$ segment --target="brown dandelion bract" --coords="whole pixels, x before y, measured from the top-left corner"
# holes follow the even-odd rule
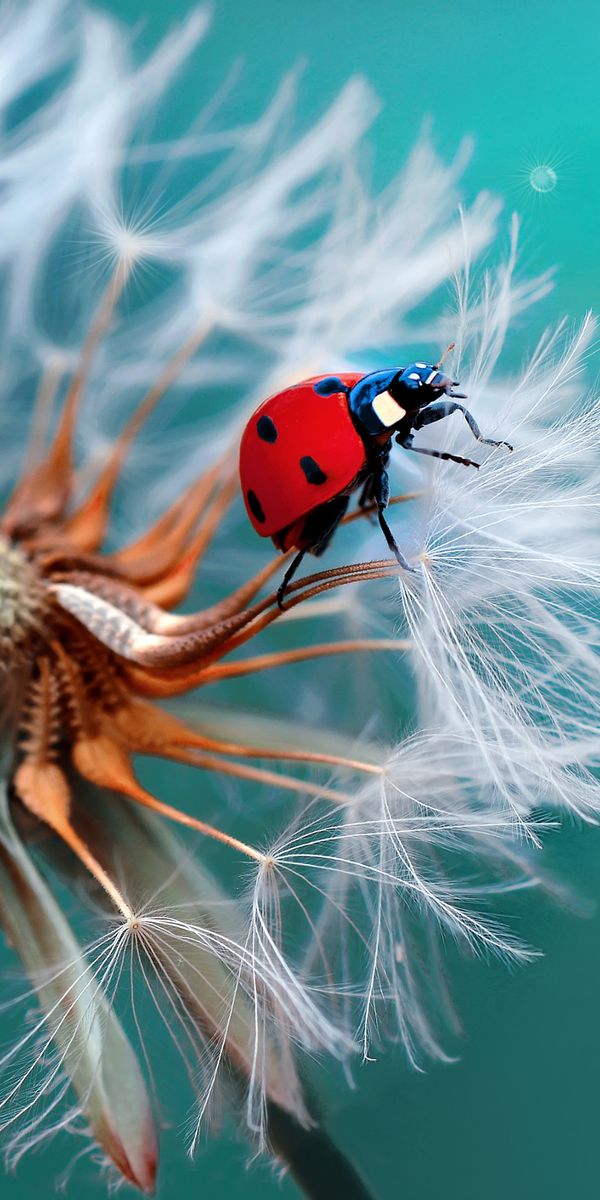
[[[26,809],[61,837],[131,921],[134,916],[126,900],[76,830],[77,777],[123,795],[167,817],[262,860],[262,854],[232,836],[161,801],[138,783],[132,761],[135,754],[150,755],[306,794],[342,799],[342,794],[251,764],[248,759],[281,759],[377,771],[374,765],[334,755],[253,747],[210,738],[152,702],[177,695],[214,680],[324,655],[388,647],[383,640],[334,642],[220,665],[222,660],[281,617],[274,593],[255,599],[282,564],[280,556],[219,602],[206,610],[178,617],[169,611],[187,595],[202,557],[237,489],[233,453],[204,472],[140,538],[110,554],[102,554],[111,497],[135,433],[174,377],[175,367],[166,370],[129,421],[87,495],[73,506],[74,471],[72,445],[79,403],[94,350],[111,321],[127,273],[120,266],[109,285],[85,341],[80,362],[65,398],[51,445],[39,461],[28,462],[1,519],[1,585],[5,599],[2,634],[6,672],[15,736],[14,792]],[[380,560],[321,571],[292,586],[288,608],[335,587],[396,574],[395,562]],[[194,351],[193,339],[178,362]]]

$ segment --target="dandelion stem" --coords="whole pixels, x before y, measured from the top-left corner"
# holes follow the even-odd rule
[[[276,593],[272,594],[236,618],[207,630],[197,644],[182,638],[182,648],[178,647],[176,638],[172,639],[173,645],[169,646],[170,639],[164,638],[161,643],[147,643],[148,652],[138,647],[135,658],[131,655],[126,670],[131,685],[139,694],[158,697],[176,695],[197,685],[209,664],[231,652],[282,616],[283,612],[276,605]],[[386,559],[342,567],[319,573],[292,586],[288,593],[290,597],[286,610],[329,589],[343,584],[390,577],[398,574],[399,568],[395,560]],[[306,588],[306,584],[315,579],[319,581],[315,586]],[[69,597],[64,597],[64,604],[70,603]]]
[[[223,468],[223,460],[219,460],[188,487],[141,537],[118,550],[112,557],[121,574],[132,583],[139,584],[151,582],[167,572],[178,558],[188,536],[210,496]]]
[[[5,530],[12,534],[22,525],[36,518],[40,521],[52,521],[62,516],[69,500],[73,479],[72,446],[80,399],[88,377],[93,356],[110,323],[114,309],[129,274],[129,266],[120,261],[101,299],[83,345],[78,365],[66,395],[53,441],[46,455],[39,464],[22,475],[6,508],[3,520]]]
[[[162,578],[146,586],[143,590],[147,599],[154,603],[168,608],[173,607],[186,596],[192,583],[195,570],[211,542],[227,509],[230,505],[238,489],[237,470],[231,471],[225,475],[208,505],[206,511],[190,544],[185,550],[176,566]]]
[[[114,456],[120,465],[123,456],[130,444],[137,435],[141,427],[161,399],[178,377],[183,367],[206,340],[214,328],[214,321],[206,319],[201,322],[166,365],[156,381],[148,391],[138,407],[128,421],[113,452]]]
[[[395,560],[380,560],[376,562],[357,564],[322,572],[305,578],[296,585],[292,584],[287,593],[285,610],[274,606],[276,602],[276,594],[269,596],[262,607],[270,606],[270,611],[249,622],[248,626],[214,651],[210,657],[214,659],[229,653],[277,620],[286,612],[298,605],[333,588],[355,582],[363,582],[398,575],[399,567]],[[305,586],[316,581],[313,586]]]
[[[339,655],[375,651],[400,652],[411,648],[411,642],[389,639],[358,639],[352,640],[326,643],[260,655],[240,662],[208,667],[200,678],[198,683],[212,683],[227,678],[235,678],[277,667],[331,655]]]
[[[205,749],[215,753],[233,756],[333,766],[338,766],[371,774],[380,774],[384,771],[379,765],[341,755],[313,751],[291,750],[229,742],[195,733],[192,728],[189,732],[189,742],[185,739],[185,726],[179,742],[174,744]],[[157,753],[164,753],[164,744],[160,748],[157,742]]]
[[[207,628],[241,612],[260,590],[281,568],[283,556],[276,556],[250,579],[223,600],[199,612],[185,615],[164,614],[154,631],[168,635],[177,635]]]
[[[129,274],[130,266],[125,260],[120,260],[104,292],[84,342],[81,353],[79,364],[67,392],[57,433],[48,457],[48,461],[67,470],[69,477],[71,472],[71,450],[73,437],[81,396],[85,387],[94,355],[110,324],[115,306],[122,292]]]
[[[352,797],[348,794],[324,787],[286,775],[241,763],[224,761],[216,757],[189,749],[163,746],[155,751],[158,755],[215,773],[251,780],[278,788],[331,801],[336,804],[351,802]],[[185,823],[197,824],[195,818],[186,818]],[[171,815],[178,814],[177,809],[169,809]],[[151,748],[147,753],[154,753]],[[174,819],[181,819],[178,815]],[[165,806],[161,808],[166,811]]]
[[[53,406],[62,375],[62,369],[55,363],[46,368],[41,377],[35,400],[28,447],[25,460],[24,471],[26,473],[33,469],[42,456],[43,446],[45,442]]]
[[[384,768],[374,763],[338,755],[318,752],[281,750],[267,747],[237,746],[230,746],[226,743],[215,742],[214,748],[217,753],[236,755],[252,758],[304,763],[318,765],[337,766],[370,774],[380,775],[384,773]],[[319,795],[323,794],[321,789]]]
[[[232,848],[241,851],[244,855],[262,863],[266,862],[265,855],[253,847],[237,838],[200,819],[191,816],[159,800],[151,794],[140,788],[134,795],[136,802],[178,823],[194,829],[199,832]],[[183,756],[181,761],[192,761]],[[193,764],[203,766],[204,763]],[[219,769],[211,767],[206,769]]]
[[[244,606],[250,602],[265,584],[280,571],[282,564],[291,557],[291,550],[283,554],[277,555],[249,580],[225,599],[202,611],[184,616],[166,614],[153,631],[175,635],[207,628],[211,625],[241,612]],[[371,514],[373,508],[369,507],[348,515],[342,523],[348,523]],[[417,497],[421,494],[416,492],[392,497],[388,504],[397,504]],[[297,585],[303,586],[303,581],[298,581],[295,585],[287,590],[289,595]]]
[[[55,830],[64,842],[68,845],[105,891],[130,925],[135,925],[135,914],[109,876],[89,850],[87,846],[69,823],[61,823],[60,827],[56,826]]]
[[[85,501],[69,520],[66,527],[69,537],[84,549],[95,549],[104,535],[107,517],[108,505],[128,451],[139,431],[165,393],[171,386],[185,364],[213,329],[213,322],[203,321],[166,365],[156,381],[146,394],[128,421],[113,447],[108,459]]]

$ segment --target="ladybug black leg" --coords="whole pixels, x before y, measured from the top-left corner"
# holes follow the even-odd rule
[[[358,503],[358,507],[362,509],[369,506],[373,500],[373,483],[372,476],[369,476],[366,480],[360,492]]]
[[[416,416],[412,426],[416,430],[451,415],[457,411],[462,413],[475,439],[483,444],[498,447],[504,446],[511,452],[514,447],[508,442],[495,440],[483,437],[476,421],[472,414],[461,404],[451,400],[437,401],[422,409]]]
[[[277,605],[283,610],[285,593],[303,558],[306,553],[311,553],[318,557],[325,551],[347,509],[349,502],[349,495],[340,495],[319,506],[306,517],[302,533],[302,538],[306,543],[291,562],[284,575],[277,592]]]
[[[423,455],[429,456],[447,461],[451,461],[461,465],[470,466],[479,469],[480,464],[472,460],[443,451],[421,447],[416,447],[409,443],[408,438],[399,443],[404,448]],[[410,440],[412,443],[412,436]]]
[[[283,603],[286,590],[302,561],[309,547],[305,547],[298,552],[285,572],[280,585],[277,591],[277,604],[280,610],[284,609]]]
[[[373,477],[373,493],[377,508],[378,521],[389,548],[395,556],[398,562],[403,569],[411,573],[416,573],[416,568],[412,567],[402,554],[384,516],[384,511],[389,502],[390,490],[388,474],[384,467],[380,465]]]
[[[374,484],[373,477],[371,474],[366,480],[359,495],[358,502],[358,508],[362,510],[372,508],[375,502],[374,491]],[[369,513],[369,520],[375,523],[376,517],[374,511],[371,516]]]

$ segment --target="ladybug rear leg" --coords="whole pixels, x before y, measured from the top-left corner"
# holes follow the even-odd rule
[[[373,494],[377,507],[377,515],[379,524],[389,548],[395,556],[398,562],[403,569],[411,573],[416,573],[416,569],[410,565],[401,552],[384,516],[384,512],[389,502],[390,490],[388,473],[383,466],[379,466],[373,474]]]
[[[282,610],[286,590],[300,565],[305,554],[310,553],[318,557],[325,551],[347,509],[349,502],[349,495],[340,495],[319,506],[307,515],[301,535],[304,545],[292,561],[286,571],[277,592],[277,604]]]
[[[277,591],[277,604],[280,610],[284,610],[284,598],[288,586],[295,574],[309,548],[304,546],[293,559],[284,574],[281,582]]]

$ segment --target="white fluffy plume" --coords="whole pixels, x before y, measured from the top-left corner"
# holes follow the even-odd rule
[[[205,100],[189,130],[168,141],[156,134],[159,113],[209,28],[205,11],[193,11],[143,62],[115,19],[69,0],[32,0],[0,9],[1,485],[8,490],[26,450],[26,424],[38,393],[36,441],[48,431],[108,279],[117,267],[122,284],[114,319],[87,368],[78,444],[93,472],[144,393],[166,377],[171,385],[130,454],[111,537],[131,537],[211,460],[233,444],[251,405],[284,384],[312,374],[405,361],[417,351],[436,359],[443,339],[457,342],[451,365],[485,434],[512,442],[513,452],[475,444],[459,413],[417,435],[419,445],[474,454],[479,471],[445,462],[432,467],[399,450],[394,466],[396,489],[413,497],[389,512],[401,545],[418,570],[388,585],[341,589],[285,618],[262,645],[284,628],[316,643],[313,620],[364,638],[367,625],[387,624],[384,666],[365,657],[349,682],[346,717],[357,692],[360,730],[374,713],[398,744],[349,743],[337,730],[342,677],[320,662],[304,686],[255,683],[253,718],[217,709],[211,718],[230,742],[323,750],[315,781],[292,780],[295,806],[282,833],[272,841],[272,810],[281,806],[281,789],[260,796],[261,827],[234,904],[173,840],[125,808],[116,820],[113,797],[90,806],[90,833],[140,916],[104,932],[87,961],[36,873],[22,875],[47,918],[53,950],[28,938],[27,905],[12,924],[46,1016],[22,1042],[28,1052],[41,1028],[47,1031],[37,1067],[51,1059],[52,1128],[68,1126],[53,1111],[73,1084],[87,1125],[115,1158],[104,1118],[120,1073],[101,1075],[102,1046],[122,1046],[143,1077],[125,1034],[108,1013],[127,951],[186,1064],[197,1096],[192,1143],[214,1103],[227,1053],[238,1071],[236,1098],[252,1137],[262,1148],[269,1101],[307,1121],[297,1051],[351,1060],[390,1038],[401,1041],[411,1062],[445,1057],[440,1017],[452,1018],[444,987],[443,952],[449,934],[465,948],[525,961],[532,954],[493,913],[496,894],[545,882],[538,864],[541,829],[532,809],[545,804],[595,819],[600,799],[592,768],[599,766],[600,407],[585,374],[596,334],[593,320],[543,333],[518,371],[511,330],[551,285],[549,273],[527,281],[516,276],[517,221],[512,220],[507,262],[493,248],[502,205],[486,192],[463,204],[459,181],[472,147],[463,141],[450,165],[440,161],[427,128],[381,194],[374,194],[364,168],[363,139],[378,110],[370,84],[353,77],[311,127],[296,120],[299,74],[283,78],[262,117],[231,129],[223,114],[227,92]],[[254,537],[238,503],[200,583],[218,599],[264,562],[264,546]],[[358,521],[335,540],[356,560],[384,555],[377,531]],[[147,1181],[154,1136],[142,1082],[143,1118],[130,1132],[139,1179]],[[28,861],[7,811],[3,844],[11,861]],[[29,1118],[31,1072],[26,1068],[14,1087]],[[40,1137],[37,1114],[13,1152]],[[233,825],[238,815],[222,794],[218,818]],[[0,882],[14,904],[10,861]],[[481,273],[473,263],[486,252],[491,265]],[[211,733],[209,706],[198,718]],[[302,734],[298,711],[311,717]]]

